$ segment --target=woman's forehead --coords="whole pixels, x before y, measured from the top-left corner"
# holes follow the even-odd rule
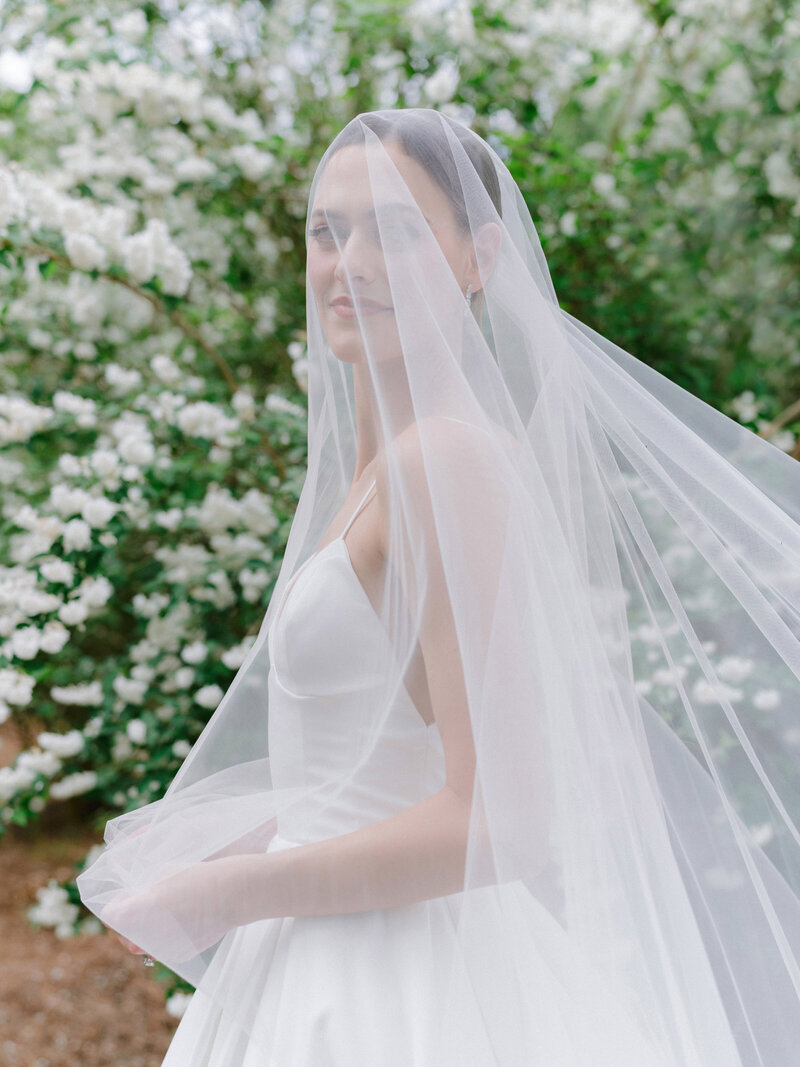
[[[418,162],[404,152],[400,145],[390,142],[377,145],[349,145],[337,151],[327,162],[315,189],[312,214],[324,214],[329,216],[372,217],[377,213],[389,212],[411,216],[422,214],[427,218],[447,207],[447,198]]]

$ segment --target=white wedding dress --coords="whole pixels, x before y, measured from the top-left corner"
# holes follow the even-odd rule
[[[471,891],[473,904],[463,918],[486,932],[469,940],[480,959],[458,959],[456,897],[442,897],[403,907],[321,917],[266,919],[231,931],[224,939],[180,1023],[164,1061],[164,1067],[677,1067],[679,1061],[659,1047],[577,954],[566,932],[520,881]],[[443,750],[437,727],[426,725],[406,693],[392,710],[393,724],[380,730],[380,744],[356,776],[352,775],[352,749],[365,725],[353,697],[380,685],[381,665],[392,650],[350,561],[344,536],[372,490],[372,484],[342,533],[309,559],[289,584],[269,633],[269,751],[276,789],[335,780],[338,767],[345,767],[348,789],[325,804],[316,820],[307,813],[279,819],[279,833],[270,842],[268,852],[350,832],[419,802],[444,784]],[[491,1030],[481,1015],[491,1005]],[[694,1060],[681,1059],[680,1067],[692,1067]]]

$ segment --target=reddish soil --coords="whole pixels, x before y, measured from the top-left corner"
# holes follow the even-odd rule
[[[75,876],[74,865],[98,839],[87,828],[66,822],[63,817],[49,817],[39,826],[8,832],[0,843],[0,864],[3,892],[0,898],[0,1067],[159,1067],[177,1023],[165,1012],[163,987],[138,956],[129,954],[111,933],[89,934],[62,940],[50,929],[35,930],[26,918],[27,909],[36,902],[36,891],[52,878],[63,882]],[[5,724],[0,764],[10,762],[12,746]]]

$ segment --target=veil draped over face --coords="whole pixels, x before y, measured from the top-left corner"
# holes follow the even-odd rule
[[[523,979],[526,958],[540,951],[541,921],[568,942],[574,967],[636,1022],[665,1064],[787,1067],[800,1046],[800,466],[783,452],[692,396],[559,308],[531,215],[505,165],[480,137],[440,113],[420,109],[367,113],[354,118],[328,148],[313,179],[308,220],[308,470],[279,577],[259,637],[163,799],[109,822],[104,853],[78,879],[83,900],[100,918],[238,1014],[243,1031],[257,1032],[258,994],[229,1003],[224,954],[237,924],[402,907],[446,897],[453,932],[441,972],[440,1029],[418,1064],[451,1064],[461,984],[468,983],[499,1065],[515,1064],[538,1007]],[[342,540],[335,540],[374,479],[375,491]],[[324,561],[345,550],[351,586]],[[307,688],[286,685],[284,664]],[[309,640],[326,654],[303,658]]]

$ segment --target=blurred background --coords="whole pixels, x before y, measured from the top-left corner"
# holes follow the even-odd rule
[[[306,468],[304,221],[310,180],[322,150],[357,113],[384,107],[433,106],[474,128],[500,153],[524,193],[544,248],[562,307],[676,382],[798,458],[800,452],[800,5],[792,0],[421,0],[411,3],[359,0],[203,2],[105,0],[0,0],[0,849],[5,891],[0,901],[0,1063],[9,1067],[157,1067],[191,991],[160,966],[148,971],[79,906],[73,877],[100,842],[106,819],[160,797],[241,664],[269,601]]]

